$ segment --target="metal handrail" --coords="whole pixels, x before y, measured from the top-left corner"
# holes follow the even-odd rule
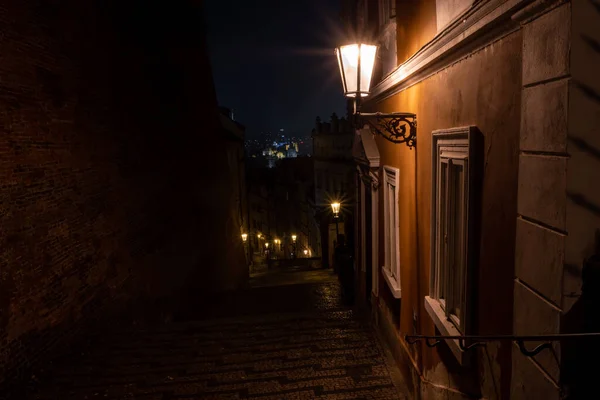
[[[458,340],[459,346],[462,351],[466,351],[479,346],[485,346],[486,342],[495,341],[512,341],[517,342],[520,350],[525,356],[532,357],[536,355],[545,349],[551,348],[552,342],[556,341],[586,338],[596,338],[600,339],[600,332],[596,333],[581,333],[559,334],[537,335],[450,335],[446,336],[434,335],[405,335],[405,341],[409,344],[413,345],[420,340],[425,340],[427,346],[432,348],[437,346],[444,340]],[[534,341],[540,341],[545,342],[530,350],[525,347],[525,342],[531,342]],[[474,341],[466,346],[465,341]]]

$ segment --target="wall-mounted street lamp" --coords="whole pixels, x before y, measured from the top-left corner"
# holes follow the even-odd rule
[[[306,249],[304,249],[303,252],[306,257],[308,254],[308,250]]]
[[[337,218],[339,216],[340,206],[341,206],[339,202],[335,202],[331,204],[332,210],[335,218]]]
[[[338,240],[339,235],[339,231],[338,224],[340,208],[341,206],[339,202],[333,202],[331,205],[332,211],[334,216],[336,229],[336,240]]]
[[[248,234],[244,233],[240,236],[242,237],[242,241],[245,243],[247,242]]]
[[[295,259],[297,257],[296,254],[296,244],[297,236],[296,234],[292,234],[291,236],[293,244],[293,258]]]
[[[361,98],[370,95],[370,88],[377,50],[377,46],[361,43],[341,46],[336,48],[336,52],[345,96],[354,99],[354,114],[358,127],[365,123],[369,125],[373,134],[379,134],[392,143],[405,143],[411,150],[416,144],[416,114],[399,112],[395,113],[360,113]]]

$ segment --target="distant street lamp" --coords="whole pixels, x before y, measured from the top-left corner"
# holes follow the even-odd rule
[[[386,114],[377,112],[373,113],[360,113],[361,99],[370,95],[370,88],[378,46],[361,43],[355,43],[337,47],[336,52],[345,96],[354,99],[354,112],[357,128],[362,128],[363,121],[369,125],[373,134],[379,134],[392,143],[405,143],[410,149],[416,145],[416,114],[399,112]]]
[[[335,217],[337,218],[339,214],[340,208],[341,206],[339,202],[335,202],[331,204],[332,210]]]
[[[241,236],[243,243],[243,248],[245,256],[247,259],[248,260],[249,255],[249,251],[248,249],[248,254],[245,252],[247,252],[246,243],[247,245],[248,234],[246,233],[242,233]]]
[[[298,235],[295,234],[291,235],[291,236],[293,244],[293,257],[295,260],[296,256],[296,242],[297,236]]]
[[[331,206],[333,213],[336,226],[336,241],[339,240],[339,231],[338,224],[340,208],[341,206],[339,202],[335,202],[331,204]]]
[[[260,252],[260,246],[261,246],[260,242],[261,238],[263,238],[262,234],[261,233],[257,233],[256,238],[257,236],[257,248]]]
[[[308,250],[306,249],[305,248],[303,252],[306,257],[308,254]]]

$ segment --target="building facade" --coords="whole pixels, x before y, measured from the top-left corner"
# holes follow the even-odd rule
[[[337,234],[344,235],[348,244],[353,245],[354,237],[353,225],[355,190],[355,182],[354,165],[352,154],[354,135],[351,124],[344,118],[340,118],[334,113],[331,117],[330,122],[322,122],[318,117],[312,133],[313,147],[316,215],[319,222],[322,240],[321,244],[322,248],[323,264],[330,267],[333,263],[333,251],[335,246]],[[333,202],[341,202],[341,211],[337,225],[333,218],[331,206]]]
[[[273,229],[274,231],[275,217],[274,209],[275,203],[275,198],[273,194],[275,177],[274,171],[263,166],[248,166],[247,171],[247,180],[249,224],[248,235],[248,253],[252,255],[252,263],[251,272],[256,272],[266,267],[266,257],[268,249],[264,245],[270,237]]]
[[[253,252],[255,265],[252,270],[257,272],[267,267],[267,259],[271,260],[270,264],[275,266],[275,260],[318,257],[320,253],[321,239],[315,215],[313,160],[310,156],[279,159],[274,168],[266,167],[255,167],[248,170],[249,181],[248,185],[250,202],[249,217],[250,224],[249,235],[250,246]]]
[[[249,231],[248,191],[246,187],[246,169],[244,144],[245,134],[245,127],[234,119],[233,112],[229,109],[225,107],[220,107],[220,115],[219,115],[227,153],[227,169],[230,175],[230,179],[227,182],[230,186],[232,197],[232,208],[233,212],[230,218],[236,226],[240,226],[239,236]],[[251,265],[251,253],[248,248],[246,241],[244,251],[247,265]],[[248,270],[244,272],[247,274]]]
[[[599,214],[600,148],[600,75],[594,72],[600,62],[597,3],[585,1],[464,0],[370,1],[344,1],[344,20],[349,31],[365,36],[380,45],[370,95],[362,109],[368,112],[408,112],[416,114],[418,122],[416,148],[390,143],[367,128],[357,130],[354,153],[360,183],[357,202],[357,274],[359,297],[363,303],[370,302],[378,328],[395,357],[416,399],[463,399],[592,398],[582,394],[593,379],[589,369],[577,366],[598,358],[598,344],[587,341],[585,347],[568,340],[553,341],[550,348],[535,355],[521,351],[517,340],[493,340],[467,350],[468,341],[444,340],[436,346],[406,340],[405,335],[549,335],[598,330],[597,301],[593,294],[598,287],[598,244]],[[524,343],[530,349],[539,343]]]
[[[295,251],[295,257],[319,257],[321,252],[321,240],[320,231],[315,216],[315,206],[314,161],[313,157],[283,158],[277,166],[279,195],[276,208],[278,212],[277,231],[284,244],[284,256],[289,256],[291,251]],[[296,235],[296,244],[290,241],[292,233]]]

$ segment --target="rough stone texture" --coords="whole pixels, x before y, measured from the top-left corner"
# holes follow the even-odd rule
[[[567,223],[568,235],[565,240],[565,255],[564,274],[562,291],[564,295],[572,296],[581,294],[582,279],[582,272],[584,261],[598,251],[596,248],[598,239],[600,236],[600,212],[594,212],[594,208],[600,203],[594,203],[590,202],[583,195],[569,193],[569,197],[567,205]]]
[[[436,14],[437,30],[439,31],[446,27],[446,26],[472,5],[474,1],[472,0],[436,0]]]
[[[567,295],[579,294],[581,290],[581,273],[584,260],[600,250],[596,248],[597,237],[600,236],[600,171],[600,135],[598,129],[600,125],[600,88],[600,78],[595,74],[592,79],[582,71],[578,79],[573,78],[569,98],[569,136],[568,151],[570,157],[567,164],[567,226],[568,236],[566,240],[566,263],[563,292]],[[585,59],[580,59],[579,64],[593,62],[600,57],[600,52]]]
[[[558,387],[544,375],[542,371],[529,359],[523,355],[521,353],[517,346],[514,346],[512,354],[512,376],[510,400],[528,400],[533,399],[556,400],[560,400],[560,392]]]
[[[571,23],[570,2],[553,10],[524,26],[523,31],[523,86],[569,74],[569,54],[571,35]]]
[[[517,277],[537,290],[558,306],[561,306],[562,294],[561,284],[565,253],[565,236],[556,232],[521,219],[517,219],[516,241],[515,272]]]
[[[74,354],[62,360],[57,368],[41,378],[43,384],[33,388],[24,399],[91,399],[95,398],[118,399],[232,398],[297,399],[407,399],[397,372],[390,366],[367,320],[340,302],[340,287],[330,270],[310,271],[288,270],[252,281],[253,289],[214,298],[210,315],[181,315],[175,322],[161,326],[114,332],[96,337],[86,354]]]
[[[576,22],[571,25],[572,35],[571,33],[572,40],[570,48],[571,74],[574,82],[585,85],[597,94],[600,93],[600,78],[597,73],[600,62],[600,51],[598,51],[598,43],[600,43],[600,31],[598,27],[599,20],[598,3],[590,1],[571,1],[572,16],[571,19]],[[589,127],[594,126],[590,124]]]
[[[566,78],[559,81],[538,85],[523,89],[523,96],[521,122],[521,131],[520,146],[521,150],[565,153],[567,146],[567,126],[569,82]]]
[[[0,384],[27,374],[27,369],[43,361],[93,323],[109,323],[103,317],[113,310],[131,314],[136,299],[156,299],[178,292],[186,283],[203,284],[216,288],[224,282],[223,275],[242,277],[236,266],[244,267],[243,252],[237,231],[229,222],[231,192],[218,182],[229,179],[225,151],[218,136],[216,102],[204,41],[201,14],[194,2],[132,2],[90,0],[82,1],[21,0],[2,3],[0,7],[0,50],[3,60],[0,66],[0,313]],[[203,233],[209,231],[212,237],[202,240]]]
[[[565,230],[566,208],[566,169],[567,159],[563,157],[528,155],[521,154],[519,166],[518,209],[519,214],[536,220],[561,230]]]
[[[516,306],[514,312],[514,335],[534,335],[553,334],[560,333],[560,318],[561,312],[529,289],[524,286],[518,281],[515,282],[515,302]],[[558,358],[559,348],[558,343],[555,343],[554,352],[546,350],[533,357],[549,375],[557,382],[559,381],[559,365]],[[535,346],[540,343],[531,342],[526,344],[531,347]]]

